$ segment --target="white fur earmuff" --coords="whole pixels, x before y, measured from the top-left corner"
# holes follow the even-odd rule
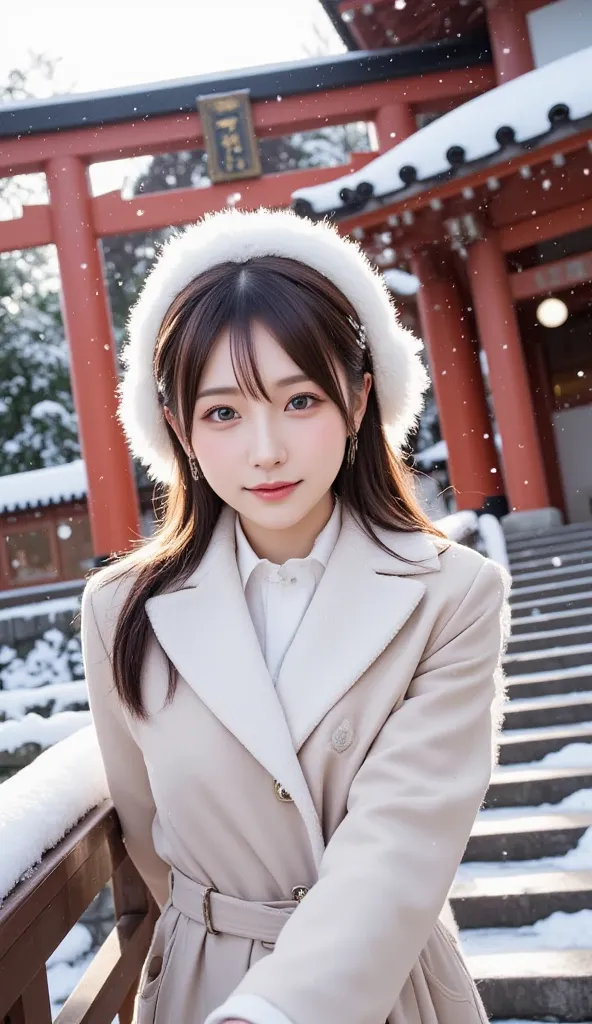
[[[398,449],[416,423],[423,404],[423,395],[429,381],[420,356],[421,342],[400,323],[383,278],[354,241],[345,238],[328,222],[313,222],[290,211],[259,210],[252,212],[232,210],[212,214],[170,238],[147,278],[128,321],[128,341],[121,355],[125,369],[119,388],[120,402],[118,412],[131,452],[144,463],[151,479],[170,484],[174,465],[173,450],[159,401],[152,367],[157,336],[167,310],[180,291],[207,269],[227,261],[241,263],[258,256],[275,255],[290,258],[312,267],[333,282],[352,303],[365,329],[374,370],[374,379],[381,416],[391,445]]]

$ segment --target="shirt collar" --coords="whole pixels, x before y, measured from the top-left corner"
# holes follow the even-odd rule
[[[307,563],[313,561],[318,561],[325,569],[338,538],[341,527],[341,511],[339,499],[335,498],[335,505],[330,519],[317,536],[312,549],[308,556],[302,559],[289,559],[285,564]],[[266,559],[259,558],[253,550],[246,537],[237,514],[235,518],[235,530],[237,561],[242,584],[244,590],[252,573],[259,564],[264,563],[277,567],[277,563],[271,563]]]

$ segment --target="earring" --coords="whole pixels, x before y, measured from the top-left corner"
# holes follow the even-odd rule
[[[188,460],[192,477],[195,481],[203,479],[203,475],[196,457],[193,452],[188,454]]]
[[[347,468],[350,469],[353,467],[355,460],[358,447],[358,435],[355,430],[349,437],[349,442],[347,456]]]

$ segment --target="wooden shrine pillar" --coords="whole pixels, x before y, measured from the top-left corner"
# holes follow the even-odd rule
[[[140,535],[139,504],[129,451],[116,415],[117,404],[116,389],[118,383],[115,348],[112,334],[108,301],[98,243],[93,230],[87,171],[82,161],[76,156],[59,156],[49,161],[45,169],[51,201],[50,210],[60,269],[63,301],[63,313],[70,351],[71,377],[81,445],[88,481],[88,505],[94,555],[100,558],[130,549],[132,540]]]
[[[550,503],[543,457],[537,428],[529,378],[504,257],[496,234],[492,231],[468,247],[468,268],[474,308],[481,342],[487,357],[490,385],[497,424],[502,440],[502,456],[506,488],[510,511],[526,511],[548,508]]]
[[[434,261],[427,252],[418,252],[412,258],[412,271],[420,280],[417,302],[423,336],[427,346],[442,432],[448,448],[448,470],[458,509],[505,511],[502,477],[488,410],[477,345],[472,341],[457,288],[452,278],[434,265]]]
[[[381,108],[376,112],[374,121],[380,154],[386,152],[411,135],[416,131],[416,122],[410,105],[405,103],[395,103]]]
[[[486,0],[486,9],[489,33],[497,82],[499,86],[534,69],[534,63],[527,18],[521,0]]]

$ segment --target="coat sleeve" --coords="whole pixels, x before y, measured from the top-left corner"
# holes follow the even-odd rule
[[[383,726],[350,788],[346,816],[328,843],[316,882],[282,930],[273,952],[251,967],[233,994],[248,993],[265,999],[296,1024],[384,1024],[443,907],[490,780],[495,745],[492,741],[500,658],[505,637],[507,573],[493,562],[484,561],[456,611],[428,646],[403,701]]]
[[[84,590],[81,608],[81,644],[90,706],[111,797],[121,823],[123,838],[130,857],[160,907],[167,901],[169,889],[169,866],[157,855],[152,838],[152,826],[156,810],[142,753],[130,731],[115,686],[109,655],[97,622],[93,601],[94,582],[90,581]]]

